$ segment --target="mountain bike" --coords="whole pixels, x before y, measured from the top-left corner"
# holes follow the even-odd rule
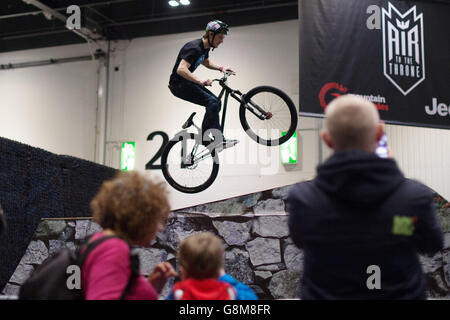
[[[229,76],[235,74],[225,70],[222,78],[212,80],[217,81],[222,88],[218,100],[224,99],[221,123],[221,132],[224,128],[228,101],[230,96],[240,103],[239,114],[241,125],[250,138],[258,143],[268,146],[277,146],[287,141],[295,132],[298,120],[298,114],[295,106],[289,96],[279,89],[269,86],[258,86],[244,94],[229,87],[227,81]],[[211,186],[218,174],[219,168],[219,159],[217,150],[203,144],[202,130],[192,121],[197,112],[193,112],[182,127],[183,130],[179,132],[165,145],[161,157],[162,173],[169,184],[177,190],[186,193],[198,193]],[[196,129],[197,133],[187,132],[191,125]]]

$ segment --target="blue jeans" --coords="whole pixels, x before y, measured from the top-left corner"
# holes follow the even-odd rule
[[[206,109],[202,124],[202,135],[209,129],[215,129],[221,131],[219,120],[219,113],[221,109],[221,101],[211,92],[202,86],[186,80],[187,81],[182,81],[173,85],[169,85],[169,89],[171,90],[172,94],[179,98],[190,102],[196,104],[204,106]]]

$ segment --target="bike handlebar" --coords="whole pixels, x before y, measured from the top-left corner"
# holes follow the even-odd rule
[[[231,71],[220,71],[224,74],[222,78],[220,79],[213,79],[212,82],[217,81],[226,81],[228,77],[232,75],[236,75],[236,73]]]
[[[236,73],[232,71],[226,71],[222,73],[226,74],[225,75],[225,76],[236,75]]]

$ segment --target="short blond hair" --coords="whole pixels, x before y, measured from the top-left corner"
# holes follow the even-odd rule
[[[217,278],[224,263],[224,249],[223,244],[220,238],[210,232],[199,232],[184,239],[180,244],[177,257],[180,265],[185,271],[190,278],[198,279]]]
[[[375,132],[375,128],[380,119],[378,112],[374,104],[366,99],[356,95],[348,94],[334,99],[327,107],[325,114],[325,127],[337,149],[343,150],[348,149],[366,149],[374,139]]]

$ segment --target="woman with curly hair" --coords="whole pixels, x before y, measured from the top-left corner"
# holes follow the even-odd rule
[[[170,211],[170,207],[167,197],[167,192],[163,184],[153,182],[141,173],[135,172],[129,173],[121,172],[114,179],[104,182],[95,198],[91,202],[91,207],[94,219],[104,230],[95,234],[88,240],[91,242],[106,236],[116,236],[102,242],[89,253],[82,267],[82,285],[85,299],[90,300],[134,299],[145,300],[153,300],[157,298],[169,277],[178,275],[169,262],[165,262],[158,264],[146,280],[140,272],[127,291],[126,290],[132,271],[130,259],[130,246],[140,246],[149,247],[158,232],[162,231]],[[127,295],[122,296],[125,291]]]

